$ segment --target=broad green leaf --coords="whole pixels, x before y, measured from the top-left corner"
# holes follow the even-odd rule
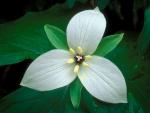
[[[6,44],[0,44],[0,52],[4,54],[0,54],[0,65],[6,64],[10,64],[17,63],[25,59],[26,58],[24,57],[29,55],[29,52],[28,52],[23,49],[21,49],[17,47],[13,47],[13,45],[10,49]],[[13,51],[15,52],[12,52]]]
[[[114,34],[116,35],[111,35],[103,38],[98,47],[95,53],[93,54],[97,55],[104,56],[110,52],[114,49],[115,49],[122,39],[123,38],[123,34]]]
[[[93,98],[85,89],[82,91],[83,97],[81,100],[81,102],[80,107],[76,109],[72,106],[69,96],[69,89],[68,87],[65,87],[54,90],[45,92],[40,92],[26,88],[21,88],[9,95],[0,100],[0,113],[141,113],[143,112],[138,112],[136,111],[142,110],[138,103],[134,98],[135,97],[129,97],[128,95],[128,100],[129,104],[110,104],[99,101]]]
[[[33,59],[45,52],[51,50],[53,48],[48,41],[45,34],[44,35],[44,30],[39,28],[40,29],[29,30],[29,29],[25,32],[26,31],[21,31],[18,33],[16,33],[20,31],[16,31],[15,32],[15,28],[11,28],[11,24],[9,27],[8,25],[8,30],[6,27],[5,32],[1,32],[0,30],[0,35],[3,37],[0,40],[0,65],[3,65],[16,63],[21,61],[25,59]],[[0,26],[0,29],[2,29],[2,26]]]
[[[118,47],[108,54],[105,57],[109,59],[115,64],[119,67],[123,74],[126,80],[127,85],[128,87],[128,91],[132,92],[136,98],[140,103],[144,111],[144,113],[149,113],[150,109],[149,107],[150,103],[149,99],[146,97],[150,97],[150,91],[149,93],[150,87],[150,79],[149,72],[150,74],[149,66],[150,64],[149,55],[143,59],[143,57],[139,56],[138,57],[137,49],[135,49],[136,42],[133,40],[131,40],[131,37],[133,37],[133,35],[130,36],[127,32],[123,41],[122,41]],[[127,40],[128,39],[130,40]]]
[[[67,94],[68,90],[66,86],[65,88],[61,88],[57,90],[50,91],[44,92],[40,92],[25,88],[22,88],[7,96],[3,98],[0,102],[0,113],[61,113],[61,112],[66,110],[65,107],[63,109],[63,106],[66,106],[67,102],[68,102],[68,98],[66,98],[68,93]]]
[[[98,5],[100,9],[101,10],[102,10],[109,4],[110,0],[98,0]]]
[[[144,113],[141,107],[140,106],[140,105],[135,99],[131,93],[129,93],[128,96],[128,100],[130,100],[128,104],[129,108],[128,107],[128,112],[126,113]]]
[[[149,85],[150,81],[150,79],[149,72],[150,74],[149,67],[149,66],[142,66],[142,68],[138,71],[141,71],[137,74],[136,75],[136,76],[129,81],[128,80],[128,85],[130,89],[134,94],[135,96],[141,104],[142,108],[143,106],[144,113],[149,113],[150,109],[149,104],[150,106],[149,96],[150,98],[150,83]],[[148,62],[147,64],[149,65],[150,63],[150,61],[146,60],[144,60],[144,62]],[[143,68],[147,68],[146,70]],[[145,63],[144,65],[146,65]]]
[[[142,54],[146,52],[150,46],[150,35],[149,37],[150,29],[150,7],[146,9],[145,10],[144,25],[140,35],[139,37],[138,44],[138,48],[140,53]]]
[[[58,28],[54,26],[46,24],[44,27],[46,33],[49,40],[52,44],[52,45],[58,49],[66,49],[67,50],[68,49],[67,45],[67,41],[65,32]]]
[[[71,101],[74,107],[77,108],[79,107],[80,103],[81,96],[82,86],[81,81],[80,83],[79,79],[77,79],[71,84],[70,89],[70,93]]]
[[[143,113],[143,111],[140,105],[135,99],[131,93],[129,93],[128,96],[128,104],[115,104],[117,105],[113,104],[105,104],[105,105],[100,103],[98,104],[102,107],[99,107],[96,113]],[[118,108],[119,106],[119,110]]]
[[[50,24],[58,27],[64,30],[65,30],[68,22],[73,15],[73,13],[66,8],[65,5],[56,5],[51,8],[45,11],[43,11],[35,13],[31,12],[26,14],[26,15],[19,19],[18,20],[7,23],[1,24],[0,27],[0,65],[4,65],[17,63],[25,59],[34,59],[38,56],[54,48],[50,43],[48,39],[44,30],[44,25],[46,24]]]

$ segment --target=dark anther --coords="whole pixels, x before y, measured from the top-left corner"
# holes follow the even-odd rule
[[[77,54],[74,56],[75,61],[77,64],[81,64],[85,59],[83,55]]]

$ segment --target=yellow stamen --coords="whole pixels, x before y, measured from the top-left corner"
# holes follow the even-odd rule
[[[80,66],[78,65],[77,64],[74,68],[74,73],[76,73],[76,75],[79,71]]]
[[[92,56],[90,55],[86,55],[85,58],[85,60],[88,60],[92,58]]]
[[[77,52],[80,54],[84,53],[83,52],[83,50],[80,46],[78,47],[77,48]]]
[[[71,48],[70,47],[69,51],[71,54],[75,54],[75,50]]]
[[[73,58],[71,58],[66,62],[69,64],[74,63],[75,62]]]
[[[90,65],[85,62],[83,62],[82,65],[86,67],[90,67],[88,66]]]

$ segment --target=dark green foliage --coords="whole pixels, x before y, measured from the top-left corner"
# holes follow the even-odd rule
[[[142,54],[146,52],[150,46],[150,34],[149,36],[150,32],[150,8],[146,8],[148,9],[145,9],[145,14],[144,25],[141,33],[139,37],[138,44],[139,52]]]
[[[82,91],[82,97],[80,107],[77,109],[75,109],[72,105],[70,101],[69,95],[69,91],[68,86],[66,87],[60,88],[56,90],[44,92],[40,92],[36,91],[26,88],[22,88],[16,91],[11,94],[0,100],[0,113],[63,113],[61,112],[66,113],[143,113],[141,108],[137,102],[131,94],[128,95],[128,104],[110,104],[101,102],[91,97],[91,95],[87,93],[85,89],[83,90]]]
[[[89,0],[66,0],[66,3],[69,8],[73,8],[76,2],[85,3]]]
[[[98,5],[100,9],[101,10],[105,9],[105,8],[109,3],[111,0],[98,0]]]
[[[51,24],[57,26],[61,26],[62,29],[65,30],[67,23],[69,20],[71,14],[68,10],[67,12],[65,7],[60,5],[56,5],[56,6],[52,8],[49,10],[37,13],[29,13],[20,19],[19,20],[4,24],[1,24],[0,27],[0,60],[0,65],[3,65],[16,63],[21,61],[25,59],[33,59],[45,52],[54,48],[49,42],[49,41],[44,30],[44,25],[47,24]],[[65,13],[61,14],[62,10]],[[58,17],[59,15],[59,19]]]

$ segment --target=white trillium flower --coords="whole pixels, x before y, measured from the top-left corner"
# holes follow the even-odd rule
[[[99,56],[92,56],[99,44],[101,40],[105,30],[106,26],[106,21],[104,15],[97,9],[93,10],[87,10],[77,13],[70,21],[67,27],[67,40],[69,47],[69,51],[59,49],[55,49],[47,52],[35,59],[29,67],[26,72],[21,82],[21,85],[37,90],[42,91],[46,91],[51,90],[65,86],[69,84],[73,81],[78,77],[82,84],[91,95],[100,100],[105,102],[112,103],[127,103],[127,90],[125,80],[121,72],[118,67],[109,60]]]

